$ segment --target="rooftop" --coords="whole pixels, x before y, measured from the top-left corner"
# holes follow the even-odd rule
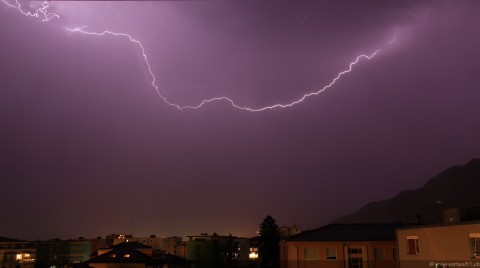
[[[289,238],[285,241],[396,241],[396,236],[395,229],[401,226],[397,224],[331,224],[312,230],[302,232]]]
[[[184,259],[179,257],[168,254],[154,254],[152,257],[140,251],[144,250],[151,250],[151,247],[142,244],[137,242],[125,242],[113,246],[109,251],[103,254],[96,257],[91,258],[87,263],[140,263],[151,264],[178,263],[189,262]]]
[[[105,253],[92,258],[89,261],[89,263],[147,263],[151,261],[151,257],[144,253],[139,250],[151,249],[152,248],[137,242],[124,242],[115,245],[111,248]]]

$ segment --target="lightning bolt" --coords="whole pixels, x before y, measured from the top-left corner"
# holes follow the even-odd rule
[[[326,85],[314,91],[305,94],[298,99],[288,103],[279,103],[258,108],[252,108],[236,104],[233,100],[225,96],[212,98],[203,100],[197,106],[188,105],[182,106],[168,101],[166,97],[161,94],[160,88],[157,84],[157,79],[153,72],[145,49],[141,42],[130,35],[126,33],[113,32],[107,30],[100,32],[88,31],[86,26],[70,28],[64,28],[70,33],[79,33],[90,36],[112,36],[126,39],[134,44],[139,51],[144,62],[150,78],[151,85],[155,90],[158,95],[166,104],[179,110],[190,109],[198,109],[210,103],[221,101],[228,102],[233,108],[251,112],[259,112],[276,109],[289,108],[298,104],[310,97],[318,95],[335,85],[335,83],[345,75],[351,72],[354,66],[362,60],[370,60],[376,56],[380,51],[380,48],[369,54],[362,54],[356,57],[355,60],[349,63],[348,68],[340,72]],[[55,13],[48,13],[49,4],[48,0],[44,0],[41,8],[37,9],[35,13],[27,12],[23,11],[21,6],[18,0],[15,0],[16,5],[8,3],[7,0],[1,0],[9,6],[17,8],[23,15],[33,17],[39,17],[43,15],[42,21],[49,21],[53,18],[59,18],[59,15]],[[390,46],[395,40],[395,38],[388,42]]]
[[[368,55],[363,54],[356,57],[356,59],[350,63],[348,68],[338,73],[330,83],[321,88],[309,93],[304,94],[301,98],[286,104],[276,104],[259,108],[251,108],[238,105],[231,99],[227,97],[216,97],[204,100],[199,104],[195,106],[188,105],[182,106],[168,101],[167,98],[160,93],[160,89],[156,82],[156,78],[152,70],[144,47],[140,41],[125,33],[119,33],[106,30],[102,32],[93,32],[85,30],[88,26],[81,26],[83,27],[67,28],[65,29],[69,32],[78,32],[86,35],[103,36],[108,35],[125,38],[137,46],[146,65],[151,78],[151,85],[156,91],[159,97],[167,104],[180,110],[189,109],[198,109],[209,103],[217,101],[224,101],[228,103],[233,107],[239,109],[251,112],[258,112],[280,108],[288,108],[300,103],[309,97],[317,95],[323,92],[334,85],[342,76],[352,71],[354,66],[363,59],[369,60],[378,54],[380,50],[376,50],[372,53]]]
[[[2,0],[2,2],[6,4],[7,6],[18,9],[20,13],[28,17],[33,17],[38,18],[43,16],[42,20],[43,22],[47,22],[54,18],[60,18],[59,14],[53,13],[49,13],[48,10],[50,6],[50,3],[46,0],[42,1],[42,7],[35,10],[35,12],[25,11],[23,10],[22,6],[18,0],[15,0],[15,4],[12,4],[6,0]]]

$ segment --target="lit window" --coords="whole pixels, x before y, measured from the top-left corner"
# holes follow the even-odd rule
[[[304,259],[307,260],[319,260],[319,250],[317,249],[310,249],[306,248],[304,251]]]
[[[16,254],[16,260],[21,260],[22,258],[22,254]]]
[[[336,249],[326,249],[326,259],[329,260],[333,260],[337,259],[337,253]]]
[[[419,254],[418,236],[408,236],[407,239],[407,254]]]
[[[124,254],[124,258],[129,258],[130,256],[130,254]]]
[[[249,259],[253,260],[258,259],[258,253],[254,252],[250,252],[249,255]]]
[[[376,248],[374,250],[374,256],[376,260],[384,260],[385,258],[385,254],[384,249],[380,249]]]

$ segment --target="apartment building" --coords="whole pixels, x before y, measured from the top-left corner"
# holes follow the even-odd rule
[[[282,268],[308,268],[312,267],[337,268],[398,268],[396,235],[395,234],[395,228],[399,226],[395,224],[331,224],[312,230],[303,232],[288,239],[280,242],[280,262]]]
[[[480,221],[471,221],[469,222],[459,222],[398,228],[397,233],[398,247],[400,263],[400,268],[450,267],[454,266],[471,267],[475,266],[480,267]]]

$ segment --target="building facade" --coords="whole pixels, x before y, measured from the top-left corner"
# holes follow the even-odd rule
[[[189,239],[186,243],[186,259],[192,261],[195,268],[204,267],[248,267],[251,263],[250,258],[251,250],[249,238],[241,238],[230,235],[227,236],[214,234],[213,235],[203,234],[196,236],[189,236]]]
[[[301,231],[299,227],[295,225],[293,226],[284,226],[278,227],[278,231],[281,238],[284,239],[291,237],[291,236],[299,234]]]
[[[36,250],[35,246],[31,243],[26,241],[8,238],[4,237],[0,237],[0,267],[5,268],[33,268],[35,264],[36,258]]]
[[[427,225],[403,228],[397,229],[397,236],[400,264],[400,268],[407,268],[461,266],[465,266],[469,267],[476,266],[480,267],[480,221],[472,222],[458,222],[451,224],[447,224]]]
[[[391,224],[332,224],[313,230],[303,232],[288,239],[280,242],[280,263],[282,268],[307,268],[311,267],[334,268],[398,268],[397,251],[395,232],[397,225]]]
[[[91,244],[89,240],[80,239],[76,240],[67,240],[51,239],[53,240],[41,241],[35,241],[31,243],[37,248],[37,254],[36,267],[49,267],[53,268],[58,267],[70,267],[88,260],[90,258],[91,248]]]

